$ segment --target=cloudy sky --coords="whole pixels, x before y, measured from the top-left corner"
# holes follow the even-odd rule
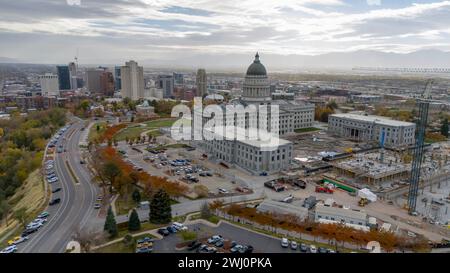
[[[426,49],[450,50],[450,1],[424,0],[215,0],[15,0],[0,0],[0,57],[11,58],[22,61],[45,63],[65,63],[72,59],[77,51],[81,60],[86,63],[117,63],[129,59],[142,60],[172,60],[179,58],[213,55],[242,54],[252,54],[256,51],[274,55],[314,55],[335,52],[348,52],[362,50],[373,50],[386,52],[405,53]]]

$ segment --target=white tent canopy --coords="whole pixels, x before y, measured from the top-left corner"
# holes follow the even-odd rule
[[[370,191],[369,189],[365,188],[358,191],[358,196],[362,198],[366,198],[368,200],[372,202],[375,202],[377,199],[377,195]]]

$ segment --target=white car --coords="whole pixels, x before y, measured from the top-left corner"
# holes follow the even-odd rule
[[[43,226],[43,222],[33,222],[29,224],[25,227],[28,229],[32,229],[39,228]]]
[[[219,193],[224,194],[230,193],[225,189],[221,188],[218,189]]]
[[[17,251],[18,250],[16,245],[11,245],[13,246],[10,246],[6,248],[1,251],[0,252],[1,253],[13,253]]]
[[[188,230],[187,226],[184,225],[180,223],[176,222],[175,221],[172,225],[175,229],[179,230],[184,231]]]
[[[284,248],[287,248],[289,246],[289,242],[287,238],[282,238],[281,242],[281,246]]]
[[[297,242],[293,241],[291,243],[291,249],[293,250],[297,250],[298,246]]]
[[[207,240],[207,243],[211,244],[215,244],[218,241],[223,239],[222,236],[218,235],[215,235],[213,236]]]
[[[310,248],[310,252],[313,253],[317,253],[317,249],[315,245],[311,245]]]

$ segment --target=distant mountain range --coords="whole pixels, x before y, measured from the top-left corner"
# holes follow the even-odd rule
[[[0,57],[0,63],[16,63],[21,61],[16,60],[16,59],[4,57]]]
[[[291,71],[313,69],[350,69],[354,67],[375,67],[398,68],[410,68],[414,67],[427,68],[450,68],[450,52],[435,50],[422,50],[405,54],[361,50],[352,52],[335,52],[319,55],[310,56],[308,55],[284,55],[266,54],[260,51],[261,61],[269,71]],[[140,65],[147,67],[160,68],[183,69],[195,69],[202,67],[211,70],[223,70],[244,71],[253,60],[254,53],[248,54],[186,54],[176,52],[171,59],[136,59]],[[20,60],[4,57],[0,57],[0,63],[14,63],[27,62],[27,60]],[[112,65],[123,63],[119,60],[108,60],[104,65],[108,63]],[[96,64],[87,60],[84,63]]]
[[[265,65],[268,71],[281,70],[291,70],[312,68],[313,69],[350,69],[354,67],[377,67],[402,68],[406,67],[437,68],[450,68],[450,52],[446,52],[437,50],[422,50],[406,54],[392,53],[388,53],[376,51],[361,51],[351,52],[338,52],[312,56],[304,55],[277,55],[260,53],[261,62]],[[160,67],[178,67],[191,68],[202,67],[214,69],[244,69],[253,61],[253,55],[245,54],[224,54],[210,55],[204,54],[187,57],[175,58],[171,60],[146,60],[139,62],[145,66]]]

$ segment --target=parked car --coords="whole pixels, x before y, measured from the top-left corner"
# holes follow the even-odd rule
[[[318,249],[318,253],[324,254],[328,252],[326,248],[323,247],[319,247]]]
[[[59,188],[54,189],[52,192],[52,193],[56,193],[61,191],[63,189],[59,187]]]
[[[101,208],[101,204],[99,203],[95,203],[94,205],[94,209],[100,209]]]
[[[173,227],[178,230],[184,231],[188,230],[187,226],[186,226],[182,224],[177,222],[173,222],[172,227]]]
[[[168,236],[170,234],[168,230],[165,228],[160,228],[159,230],[158,228],[158,233],[164,236]]]
[[[292,250],[297,250],[298,246],[297,242],[293,241],[292,240],[290,245]]]
[[[28,228],[24,230],[21,235],[23,237],[27,236],[39,230],[37,229],[39,228]]]
[[[8,246],[8,247],[0,251],[0,253],[13,253],[17,251],[18,250],[16,245],[11,245],[13,246]]]
[[[201,242],[194,240],[196,241],[191,242],[188,246],[188,250],[190,250],[191,251],[196,249],[200,247],[202,244]]]
[[[152,249],[151,248],[143,247],[141,248],[137,248],[136,253],[148,253],[152,252]]]
[[[14,237],[14,239],[8,241],[8,245],[10,246],[12,245],[16,245],[21,243],[29,239],[29,237],[27,236],[18,236]]]
[[[224,246],[224,240],[222,239],[220,240],[219,240],[214,244],[216,247],[220,247],[219,248]]]
[[[217,252],[217,248],[213,247],[207,247],[206,249],[207,253],[216,253]]]
[[[247,246],[246,247],[245,253],[247,254],[248,252],[248,254],[252,253],[254,249],[253,246],[249,245]]]
[[[56,199],[51,200],[49,204],[49,206],[52,206],[60,203],[61,201],[61,199],[60,198],[56,198]]]
[[[202,244],[197,250],[198,253],[207,253],[208,246],[204,244]]]
[[[301,252],[307,252],[308,248],[306,244],[302,243],[301,243],[299,248]]]
[[[45,218],[49,216],[49,213],[45,211],[43,212],[37,216],[39,217],[37,218]]]
[[[215,235],[211,237],[207,240],[208,245],[209,244],[215,244],[217,241],[222,240],[223,240],[223,237],[220,235]]]
[[[219,188],[218,191],[220,194],[227,194],[230,192],[226,190],[227,189]]]
[[[230,252],[233,253],[244,253],[245,251],[245,247],[239,244],[236,245],[230,249]]]
[[[281,242],[281,246],[284,248],[290,247],[289,246],[289,242],[287,238],[282,238]]]
[[[315,245],[311,245],[309,249],[311,253],[317,253],[317,249]]]
[[[172,226],[168,226],[167,229],[170,233],[176,233],[177,231],[177,229],[176,228]]]

